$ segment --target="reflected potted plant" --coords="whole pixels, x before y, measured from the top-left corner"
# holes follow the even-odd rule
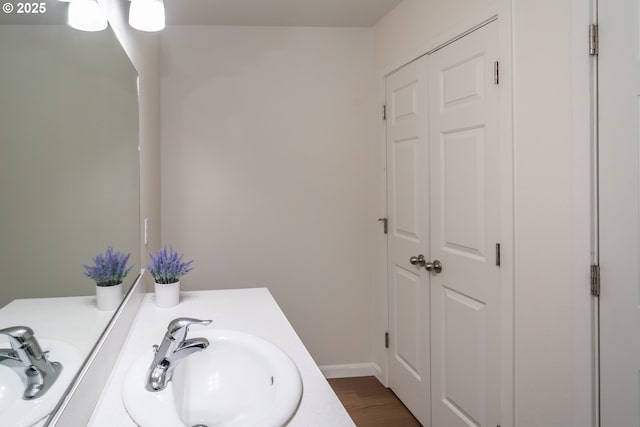
[[[129,260],[130,254],[123,254],[113,249],[112,247],[108,247],[105,253],[101,253],[92,258],[94,264],[90,266],[83,265],[85,270],[84,274],[95,281],[96,285],[96,298],[97,308],[104,311],[115,310],[121,302],[122,296],[122,284],[123,280],[132,268],[132,266],[126,266]]]
[[[166,246],[155,255],[150,253],[151,264],[146,265],[154,280],[154,288],[156,305],[160,307],[173,307],[179,303],[180,283],[180,278],[187,273],[192,270],[193,260],[185,262],[182,261],[184,254],[180,254],[171,247]]]

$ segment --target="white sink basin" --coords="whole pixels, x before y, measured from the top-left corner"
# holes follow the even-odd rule
[[[198,329],[189,335],[207,338],[211,345],[205,350],[186,357],[175,368],[172,380],[164,390],[157,392],[150,392],[145,389],[145,376],[152,360],[151,349],[131,366],[123,384],[123,402],[130,416],[140,427],[213,426],[226,427],[281,427],[286,425],[297,409],[302,395],[302,382],[297,367],[287,354],[274,345],[253,335],[233,330]]]
[[[26,401],[22,398],[27,382],[23,367],[11,361],[11,367],[4,363],[0,364],[0,418],[2,425],[14,427],[24,427],[31,426],[48,416],[55,407],[82,364],[83,358],[79,350],[69,344],[59,341],[36,338],[43,351],[49,351],[49,360],[62,363],[63,368],[56,381],[46,393],[38,398]],[[1,348],[10,348],[8,341],[0,343]]]

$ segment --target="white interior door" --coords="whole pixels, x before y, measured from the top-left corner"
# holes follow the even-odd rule
[[[428,156],[427,131],[427,75],[426,58],[423,57],[405,66],[386,79],[387,125],[387,175],[389,227],[388,242],[388,262],[390,350],[389,382],[392,389],[424,426],[430,425],[429,370],[429,279],[426,270],[410,263],[410,258],[420,254],[429,257]]]
[[[639,172],[640,156],[640,1],[635,0],[598,1],[598,18],[600,30],[599,79],[599,184],[601,293],[600,298],[600,383],[601,423],[602,427],[617,426],[640,426],[640,230],[639,226],[640,178]]]
[[[498,86],[494,82],[494,65],[498,52],[498,22],[494,21],[429,56],[429,107],[431,238],[431,257],[440,261],[443,267],[439,274],[431,273],[431,339],[432,423],[433,427],[486,426],[494,427],[500,424],[500,275],[496,260],[496,244],[500,243],[499,230],[500,198],[499,108]]]

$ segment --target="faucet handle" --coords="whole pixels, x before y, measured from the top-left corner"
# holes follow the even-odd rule
[[[31,328],[24,326],[15,326],[2,329],[0,329],[0,334],[8,335],[11,347],[21,361],[31,364],[35,360],[42,360],[47,361],[47,352],[43,352]]]
[[[213,320],[203,320],[192,318],[176,318],[169,323],[167,330],[167,334],[175,340],[181,341],[185,341],[189,326],[194,325],[201,325],[205,326],[210,324]]]
[[[24,346],[24,344],[30,341],[34,338],[34,333],[32,329],[28,327],[24,326],[15,326],[1,329],[0,330],[0,334],[8,335],[10,339],[11,346],[15,349],[20,348]]]
[[[28,340],[35,334],[31,328],[24,326],[13,326],[8,328],[0,329],[0,334],[4,334],[17,339],[21,339]]]

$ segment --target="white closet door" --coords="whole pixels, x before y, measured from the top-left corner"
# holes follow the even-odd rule
[[[390,387],[424,426],[430,425],[429,328],[429,275],[423,267],[410,264],[410,257],[421,255],[429,257],[428,145],[427,138],[427,77],[426,56],[403,67],[386,79],[387,131],[387,176],[389,225],[388,246],[388,261],[390,352],[389,377]]]
[[[500,424],[501,382],[500,358],[501,330],[500,272],[496,262],[496,244],[500,242],[500,195],[499,86],[494,83],[494,65],[498,52],[498,22],[494,21],[447,46],[429,56],[429,106],[431,241],[431,258],[442,262],[442,271],[431,275],[431,339],[432,423],[433,427],[482,426],[494,427]]]

